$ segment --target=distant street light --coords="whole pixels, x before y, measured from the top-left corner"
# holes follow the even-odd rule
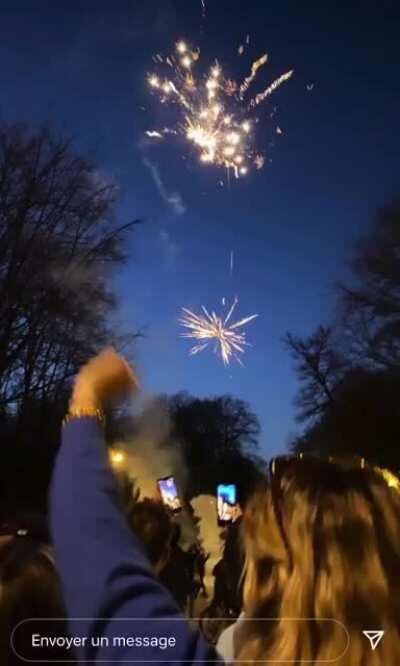
[[[111,449],[110,454],[110,461],[112,466],[116,468],[121,468],[125,462],[126,460],[126,455],[123,451],[116,449]]]

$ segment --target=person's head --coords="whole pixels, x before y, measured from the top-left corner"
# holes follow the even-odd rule
[[[166,507],[159,501],[149,499],[145,499],[133,504],[128,516],[129,523],[133,531],[141,541],[156,574],[158,575],[169,559],[170,543],[172,532],[172,523],[170,513]]]
[[[344,663],[354,666],[365,664],[378,666],[400,662],[400,497],[380,476],[370,469],[349,468],[315,459],[284,458],[275,460],[269,484],[260,486],[246,508],[244,519],[244,541],[246,556],[246,571],[244,587],[244,610],[247,618],[278,618],[268,633],[266,623],[244,623],[239,659],[304,660],[329,660],[339,656],[347,637],[339,623],[346,627],[350,640]],[[376,629],[386,630],[385,638],[374,653],[362,631]],[[300,618],[320,618],[311,623]],[[325,617],[338,622],[322,622]],[[289,622],[284,618],[295,618]]]
[[[245,560],[244,551],[241,537],[242,521],[240,517],[236,522],[229,525],[227,530],[223,553],[223,558],[227,580],[226,581],[227,605],[238,615],[240,614],[242,607],[243,581],[243,572]]]
[[[5,666],[21,663],[10,647],[10,638],[15,627],[20,626],[15,633],[15,643],[19,652],[27,658],[51,659],[51,655],[48,651],[35,648],[35,654],[32,653],[32,624],[18,624],[25,620],[39,618],[65,618],[65,612],[58,575],[55,569],[52,552],[49,546],[31,537],[26,528],[22,527],[13,532],[4,529],[0,538],[0,663]],[[36,628],[43,634],[50,633],[55,627],[48,623],[41,621]],[[61,633],[65,628],[61,622],[56,625]],[[58,653],[58,659],[68,656]]]
[[[174,549],[178,547],[181,538],[182,532],[181,528],[179,524],[173,521],[172,526],[170,543],[171,549]]]

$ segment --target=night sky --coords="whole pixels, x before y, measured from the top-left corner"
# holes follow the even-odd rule
[[[248,401],[261,420],[263,454],[270,455],[284,450],[289,434],[296,430],[293,402],[297,382],[290,357],[281,342],[286,330],[308,335],[317,324],[328,321],[334,306],[334,283],[345,277],[353,239],[367,230],[376,208],[399,193],[400,116],[399,13],[393,2],[292,2],[207,0],[204,19],[200,0],[152,0],[93,2],[0,1],[0,119],[9,122],[48,123],[58,130],[74,136],[79,149],[95,158],[102,176],[119,182],[123,196],[117,212],[121,223],[140,217],[143,221],[129,241],[131,260],[116,279],[123,325],[146,332],[134,352],[146,393],[188,391],[201,397],[229,392]],[[145,75],[152,70],[152,54],[170,52],[179,37],[201,48],[203,63],[217,59],[236,76],[245,75],[252,60],[266,50],[270,57],[262,78],[267,82],[293,66],[295,74],[260,111],[261,147],[267,151],[266,167],[228,185],[223,171],[201,165],[182,139],[172,137],[162,143],[143,140],[145,130],[165,125],[165,111],[149,93]],[[249,347],[244,368],[234,364],[228,369],[210,352],[189,358],[187,342],[179,338],[178,321],[180,306],[219,308],[223,296],[229,299],[239,295],[238,317],[259,312],[259,319],[248,326]],[[236,51],[250,34],[249,50],[239,58]],[[233,276],[228,269],[231,248],[235,258]],[[278,123],[284,134],[274,133]],[[278,115],[269,118],[274,106]]]

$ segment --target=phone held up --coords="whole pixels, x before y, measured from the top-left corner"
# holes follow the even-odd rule
[[[182,507],[179,497],[175,481],[173,476],[168,476],[157,480],[158,487],[161,497],[163,503],[170,509],[175,513],[181,511]]]
[[[238,515],[237,493],[235,484],[219,484],[217,488],[217,501],[218,525],[223,526],[235,522]]]

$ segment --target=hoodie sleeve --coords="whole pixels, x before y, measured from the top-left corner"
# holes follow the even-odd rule
[[[141,663],[149,660],[165,664],[203,663],[216,664],[224,663],[198,632],[191,631],[169,594],[155,577],[139,542],[129,528],[119,504],[116,482],[110,466],[101,428],[96,418],[87,417],[73,420],[64,427],[61,446],[53,475],[50,506],[52,532],[57,560],[72,636],[86,637],[85,645],[77,650],[80,660]]]

